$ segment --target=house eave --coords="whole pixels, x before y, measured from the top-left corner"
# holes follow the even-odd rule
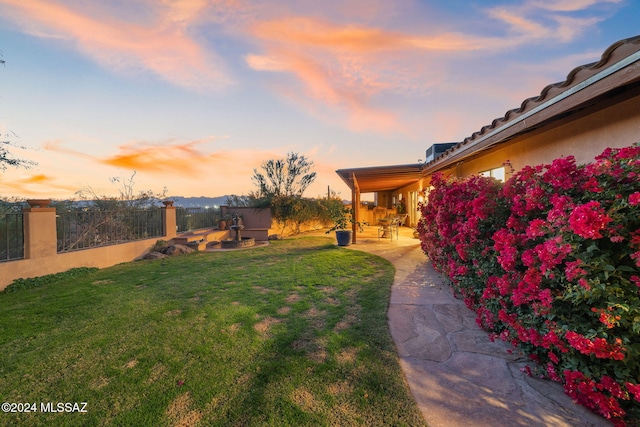
[[[630,87],[640,82],[640,35],[616,43],[607,49],[599,62],[578,67],[571,71],[565,81],[547,86],[538,97],[525,100],[519,109],[509,110],[503,118],[496,119],[489,125],[484,127],[424,166],[423,172],[427,175],[450,167],[485,150],[506,142],[520,135],[527,133],[561,118],[565,118],[592,105],[606,95],[626,86]]]

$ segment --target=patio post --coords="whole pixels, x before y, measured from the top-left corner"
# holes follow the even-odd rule
[[[356,178],[355,173],[352,173],[352,179],[353,183],[352,192],[352,244],[355,244],[357,241],[357,224],[359,220],[359,215],[358,215],[360,203],[360,191],[358,183]]]

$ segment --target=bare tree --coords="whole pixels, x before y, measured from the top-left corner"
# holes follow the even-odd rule
[[[21,167],[28,169],[38,164],[35,161],[20,159],[13,157],[9,151],[9,147],[21,149],[27,149],[25,146],[18,145],[11,141],[11,138],[18,138],[16,134],[12,132],[9,132],[0,136],[0,171],[4,171],[9,167]]]
[[[8,132],[4,134],[0,134],[0,171],[5,171],[8,166],[13,167],[23,167],[27,169],[37,164],[36,162],[28,160],[24,160],[13,157],[9,151],[9,147],[21,149],[27,149],[24,146],[17,145],[10,140],[13,138],[19,138],[14,132]],[[0,65],[4,65],[5,63],[2,52],[0,50]]]
[[[311,171],[314,162],[308,160],[304,155],[299,155],[298,153],[290,152],[285,159],[280,159],[264,161],[261,165],[263,172],[258,172],[255,168],[252,179],[258,188],[260,196],[269,198],[278,197],[301,197],[305,190],[316,179],[316,173]]]
[[[86,200],[91,200],[95,208],[102,210],[135,209],[141,209],[156,205],[166,196],[167,188],[164,186],[162,193],[155,193],[151,190],[145,191],[141,190],[136,193],[134,189],[135,185],[134,179],[137,172],[135,170],[129,178],[114,177],[108,178],[112,184],[121,186],[118,189],[119,197],[109,196],[100,196],[92,187],[88,186],[81,189],[76,192],[79,198]]]

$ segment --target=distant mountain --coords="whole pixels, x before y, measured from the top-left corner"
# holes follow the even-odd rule
[[[224,195],[226,196],[210,197],[201,196],[199,197],[194,197],[172,196],[166,197],[166,200],[172,200],[176,203],[173,205],[187,208],[196,207],[211,207],[216,206],[227,205],[227,200],[229,197],[233,197],[233,195]],[[352,202],[349,200],[343,200],[343,204],[349,204]]]
[[[210,207],[217,206],[226,205],[227,199],[229,195],[224,196],[212,197],[199,196],[201,197],[193,197],[173,196],[165,198],[168,200],[173,200],[175,206],[188,207]]]

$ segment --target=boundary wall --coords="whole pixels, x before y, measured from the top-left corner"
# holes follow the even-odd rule
[[[146,255],[158,240],[164,240],[169,241],[177,237],[176,224],[176,208],[167,202],[162,208],[163,232],[162,236],[119,244],[104,246],[61,253],[57,251],[56,209],[48,207],[31,207],[23,209],[24,245],[24,258],[19,260],[12,260],[0,263],[0,292],[16,279],[36,277],[62,272],[76,267],[91,267],[104,268],[138,259]],[[270,211],[245,208],[235,208],[221,207],[229,213],[242,210],[244,223],[247,228],[256,229],[256,240],[266,240],[271,219]]]

